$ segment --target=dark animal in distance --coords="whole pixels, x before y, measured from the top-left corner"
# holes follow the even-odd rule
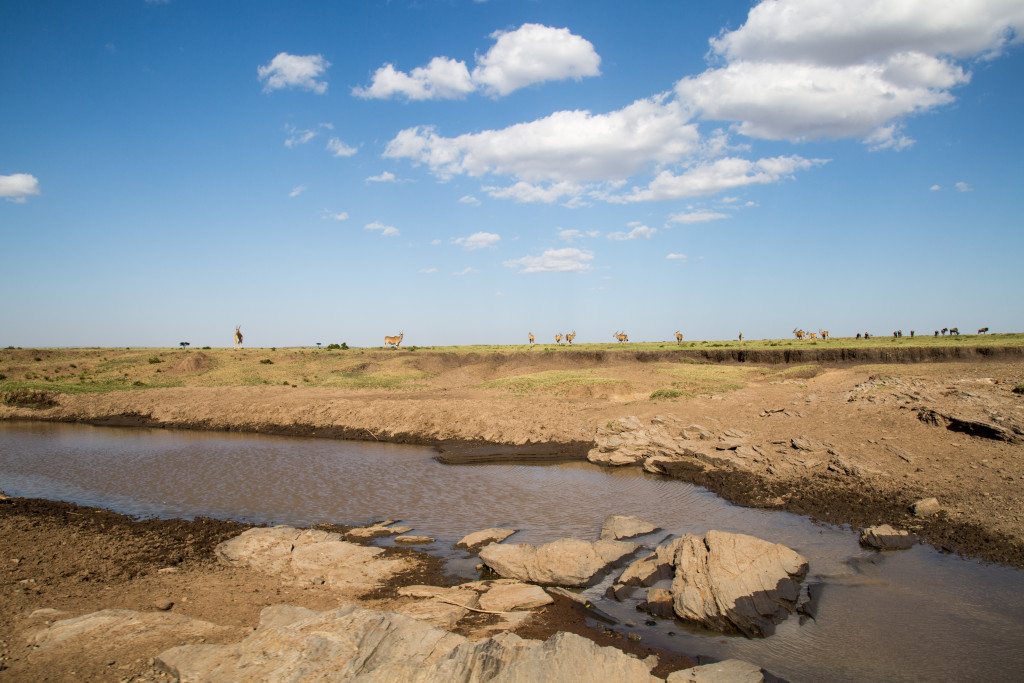
[[[984,334],[989,332],[989,327],[983,327],[978,330],[978,334]]]

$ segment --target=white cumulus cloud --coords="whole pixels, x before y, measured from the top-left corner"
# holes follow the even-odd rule
[[[453,243],[467,250],[474,250],[493,247],[502,239],[499,234],[482,231],[480,231],[467,236],[454,239]]]
[[[955,190],[959,192],[970,192],[973,190],[972,186],[968,183],[964,181],[959,181],[954,184]]]
[[[376,221],[364,225],[364,229],[368,231],[379,232],[382,237],[394,237],[400,235],[400,231],[396,227]]]
[[[481,176],[487,174],[514,176],[532,187],[506,188],[510,198],[527,197],[541,183],[619,180],[653,164],[664,164],[680,160],[697,149],[699,136],[696,125],[688,123],[681,108],[659,96],[637,101],[619,110],[604,114],[594,114],[584,110],[560,111],[543,118],[499,129],[448,137],[441,136],[434,127],[424,126],[401,130],[388,144],[384,153],[385,158],[405,159],[428,166],[439,177],[446,178],[457,175]]]
[[[368,99],[384,99],[400,97],[410,100],[459,99],[479,89],[494,97],[507,95],[516,90],[540,82],[599,75],[600,58],[590,42],[564,28],[555,28],[537,24],[524,24],[514,31],[491,33],[495,43],[485,54],[476,56],[476,65],[471,73],[466,62],[443,56],[434,57],[425,65],[404,73],[389,62],[375,71],[368,86],[357,86],[351,91],[355,96]]]
[[[967,83],[971,77],[955,60],[978,56],[993,57],[1009,44],[1020,42],[1024,21],[1024,6],[1018,0],[860,0],[856,2],[831,2],[827,0],[770,0],[753,6],[743,26],[711,40],[712,55],[725,64],[677,82],[676,94],[694,114],[706,119],[734,121],[738,131],[751,137],[797,141],[822,138],[861,138],[873,150],[902,150],[914,142],[901,132],[902,119],[953,102],[952,88]]]
[[[478,206],[481,204],[480,200],[473,196],[469,195],[466,195],[459,198],[458,203],[468,205],[474,206]]]
[[[942,186],[938,184],[933,184],[929,189],[934,192],[940,191],[942,188]]]
[[[321,55],[292,55],[281,51],[269,63],[258,67],[257,72],[259,80],[264,84],[263,89],[266,93],[285,88],[298,88],[312,91],[318,94],[326,93],[328,85],[326,81],[320,80],[331,64]]]
[[[9,175],[0,175],[0,196],[11,202],[18,203],[25,203],[28,197],[40,194],[40,185],[38,179],[33,175],[25,173],[17,173]]]
[[[594,255],[592,251],[569,247],[556,249],[549,249],[538,255],[533,255],[505,261],[503,265],[517,270],[521,273],[562,272],[573,272],[577,273],[589,271]]]
[[[671,252],[666,255],[666,260],[677,260],[684,261],[688,259],[688,257],[686,254]]]

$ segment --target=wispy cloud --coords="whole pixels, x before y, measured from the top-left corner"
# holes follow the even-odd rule
[[[695,224],[716,221],[730,218],[729,214],[711,211],[693,211],[687,212],[672,214],[667,218],[670,222],[682,224]]]
[[[297,185],[290,191],[288,196],[291,198],[295,198],[304,193],[308,188],[304,185]]]
[[[473,196],[469,195],[466,195],[458,199],[458,203],[462,204],[474,206],[478,206],[481,204],[480,200]]]
[[[434,267],[428,267],[424,268],[420,268],[417,272],[421,274],[434,274],[438,272],[438,268]]]
[[[338,222],[342,222],[348,220],[349,216],[348,212],[333,212],[325,209],[321,217],[326,220],[330,220]]]
[[[684,261],[688,260],[688,256],[686,254],[671,252],[664,257],[668,260]]]
[[[545,250],[541,255],[531,255],[505,261],[504,265],[521,273],[564,272],[579,273],[589,271],[594,257],[593,252],[571,247]]]
[[[474,250],[494,247],[501,239],[500,234],[480,231],[467,236],[454,239],[453,243],[467,250]]]
[[[954,186],[957,192],[969,192],[973,191],[973,187],[968,183],[964,181],[957,181]]]
[[[467,266],[467,267],[460,271],[454,272],[451,274],[454,276],[461,276],[479,273],[479,270],[472,267]]]
[[[376,221],[364,225],[364,229],[370,231],[379,232],[382,237],[394,237],[400,235],[400,231],[396,227]]]
[[[639,239],[649,239],[658,231],[637,221],[633,221],[627,224],[631,229],[627,232],[620,231],[608,233],[607,238],[614,241],[625,241]]]
[[[393,183],[397,181],[396,176],[391,172],[385,171],[377,175],[366,178],[366,182],[385,183]]]
[[[346,144],[343,141],[336,137],[331,137],[327,143],[326,148],[334,157],[351,157],[357,153],[357,149]]]
[[[929,189],[934,192],[940,191],[942,188],[942,186],[938,184],[933,184]]]
[[[558,232],[558,238],[563,241],[570,243],[583,238],[594,238],[600,236],[600,231],[594,230],[583,231],[578,229],[563,229]]]

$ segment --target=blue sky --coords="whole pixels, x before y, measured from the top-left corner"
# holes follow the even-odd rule
[[[227,345],[237,323],[253,345],[372,344],[403,329],[410,344],[513,343],[575,329],[580,341],[607,341],[622,328],[637,340],[667,339],[679,328],[691,339],[781,337],[797,326],[845,335],[942,328],[1024,331],[1021,211],[1024,5],[1018,0],[822,2],[815,0],[748,2],[207,2],[127,0],[107,3],[16,1],[0,3],[0,345]]]

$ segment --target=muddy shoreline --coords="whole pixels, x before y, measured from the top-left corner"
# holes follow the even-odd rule
[[[706,488],[731,503],[742,506],[785,511],[806,516],[818,521],[855,528],[887,523],[914,531],[925,542],[943,551],[1024,569],[1024,544],[1018,539],[967,521],[953,519],[943,513],[928,518],[916,518],[909,509],[913,503],[927,494],[909,485],[897,494],[890,490],[883,490],[858,477],[817,475],[795,479],[774,479],[747,472],[712,471],[700,472],[681,468],[665,475]],[[436,439],[421,433],[371,434],[376,442],[425,446],[436,449],[438,462],[451,465],[501,463],[540,464],[584,460],[595,443],[584,441],[555,441],[520,444],[507,444],[476,440]],[[86,419],[43,419],[49,421],[108,426],[231,432],[342,440],[367,441],[368,429],[303,425],[241,425],[226,427],[204,422],[167,423],[138,413]]]

